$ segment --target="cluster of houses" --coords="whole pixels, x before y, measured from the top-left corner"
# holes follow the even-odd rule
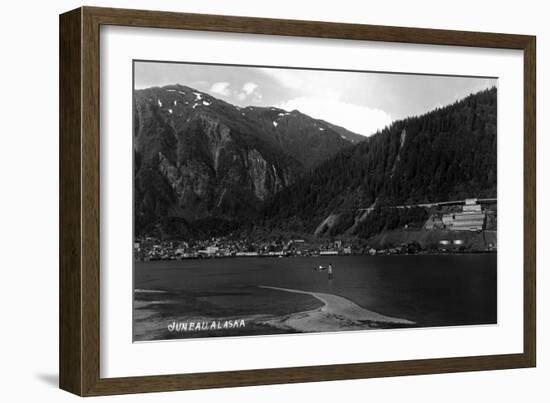
[[[223,238],[218,238],[190,243],[183,241],[164,241],[151,237],[148,237],[134,241],[134,258],[139,261],[162,260],[172,260],[202,258],[247,257],[272,257],[307,256],[352,255],[352,249],[350,245],[344,245],[342,241],[325,242],[321,244],[314,244],[302,239],[295,239],[285,242],[255,242],[243,240],[231,240]]]
[[[379,255],[386,255],[415,254],[421,252],[422,248],[418,243],[412,242],[414,243],[402,244],[387,248],[383,248],[377,249],[372,247],[368,247],[364,250],[364,254],[367,254],[372,256]]]

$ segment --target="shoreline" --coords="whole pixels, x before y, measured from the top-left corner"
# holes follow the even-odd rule
[[[281,329],[288,329],[300,332],[319,332],[369,329],[378,328],[377,324],[384,324],[394,326],[411,326],[416,323],[406,319],[387,316],[378,313],[361,307],[348,299],[334,294],[323,293],[277,287],[260,285],[259,288],[269,289],[283,292],[294,293],[309,295],[317,299],[323,303],[321,307],[313,310],[298,312],[284,316],[267,320],[263,323]]]
[[[467,251],[461,252],[428,251],[424,251],[416,253],[383,253],[371,255],[367,253],[361,254],[341,254],[319,255],[260,255],[228,256],[185,257],[181,258],[154,259],[146,260],[134,260],[134,263],[165,262],[176,261],[199,260],[232,259],[247,258],[245,259],[256,258],[301,258],[305,257],[310,258],[323,258],[346,257],[355,257],[359,256],[372,257],[405,256],[449,256],[472,255],[476,255],[497,254],[497,250],[492,250],[490,251]]]
[[[317,308],[280,315],[274,314],[223,315],[219,317],[212,317],[208,315],[159,315],[162,306],[168,306],[173,302],[172,298],[164,299],[134,300],[134,332],[135,341],[142,341],[165,340],[173,338],[187,338],[218,337],[277,334],[326,332],[377,329],[387,327],[393,327],[414,326],[415,322],[400,318],[387,316],[361,307],[347,298],[332,294],[263,285],[259,285],[257,288],[279,292],[307,295],[321,302],[321,306]],[[236,329],[229,332],[223,331],[205,332],[173,333],[167,332],[166,324],[172,322],[192,321],[199,322],[206,322],[232,320],[237,318],[243,319],[254,328],[243,334]],[[136,289],[134,293],[145,295],[170,295],[169,291]]]

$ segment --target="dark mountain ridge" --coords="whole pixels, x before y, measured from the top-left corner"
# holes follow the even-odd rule
[[[495,87],[469,96],[448,106],[417,116],[398,121],[353,147],[345,149],[278,193],[266,206],[263,212],[263,227],[282,230],[312,233],[324,222],[328,220],[332,226],[338,224],[338,231],[331,231],[332,235],[349,231],[361,218],[358,209],[460,199],[471,197],[496,197],[497,152],[497,91]]]
[[[200,233],[208,233],[208,227],[231,228],[258,212],[276,193],[293,183],[305,172],[344,149],[353,145],[358,135],[295,111],[289,112],[280,109],[251,107],[240,108],[189,87],[180,84],[134,91],[134,200],[136,236],[156,233],[165,236],[192,234],[200,227]],[[345,139],[346,133],[351,140]]]
[[[310,169],[333,156],[339,151],[367,138],[319,119],[313,118],[296,110],[289,112],[279,108],[271,107],[246,107],[240,111],[260,129],[260,133],[266,141],[282,149],[286,153],[302,163],[305,169]]]

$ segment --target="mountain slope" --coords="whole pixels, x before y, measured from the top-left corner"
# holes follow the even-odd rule
[[[327,125],[296,111],[288,112],[271,108],[239,108],[189,87],[177,85],[134,91],[134,190],[135,232],[137,236],[155,233],[165,236],[192,233],[199,223],[207,221],[217,227],[229,221],[237,223],[245,220],[278,192],[295,181],[308,169],[353,144]]]
[[[354,213],[358,208],[460,199],[468,197],[496,197],[496,138],[497,89],[493,88],[467,97],[449,106],[435,110],[424,115],[395,122],[389,127],[353,147],[344,150],[309,173],[292,185],[278,193],[264,211],[264,222],[268,227],[313,233],[324,220],[337,221],[335,214],[346,217],[339,229],[340,233],[346,231],[354,222]]]
[[[258,127],[261,128],[260,132],[265,140],[283,149],[286,153],[302,163],[306,169],[314,167],[333,156],[341,150],[367,138],[322,120],[315,119],[296,110],[290,112],[274,107],[265,108],[255,107],[248,107],[241,110],[244,115]]]
[[[323,120],[319,120],[321,122],[329,128],[335,131],[340,137],[353,143],[354,144],[356,144],[362,141],[366,140],[366,137],[362,135],[352,132],[340,126],[327,122]]]

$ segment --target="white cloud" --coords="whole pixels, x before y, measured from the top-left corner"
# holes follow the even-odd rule
[[[235,92],[234,95],[236,99],[242,102],[248,99],[247,103],[248,102],[261,102],[262,98],[262,94],[258,91],[259,85],[253,82],[246,82],[239,91]]]
[[[224,96],[230,96],[231,92],[230,87],[229,89],[230,85],[228,82],[216,82],[211,86],[210,91],[210,92],[218,94]]]
[[[241,102],[247,101],[248,102],[261,102],[262,98],[262,94],[258,91],[259,85],[256,83],[251,81],[247,82],[240,87],[241,88],[233,89],[231,83],[226,81],[219,81],[221,82],[216,82],[210,86],[209,91],[211,94],[215,94],[229,99],[233,98]]]
[[[277,106],[288,111],[294,110],[294,109],[318,119],[322,119],[362,135],[368,136],[373,134],[378,130],[383,128],[392,122],[391,116],[387,113],[381,110],[344,102],[339,99],[338,95],[334,94],[307,96],[295,98],[279,104]]]
[[[258,86],[256,83],[252,82],[248,82],[244,84],[242,88],[243,92],[247,95],[251,95],[258,87]]]

